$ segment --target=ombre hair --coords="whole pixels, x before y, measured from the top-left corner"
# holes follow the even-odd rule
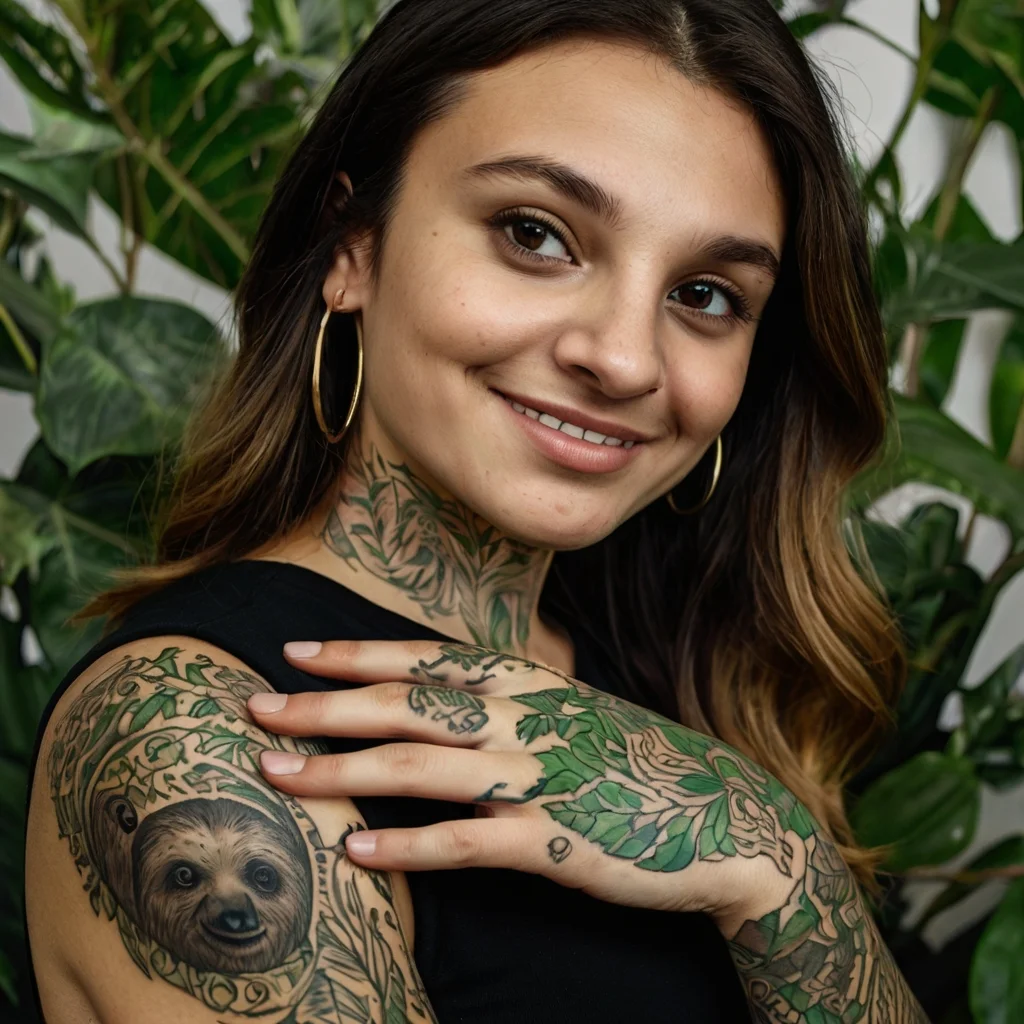
[[[741,400],[722,436],[725,466],[710,502],[696,515],[676,517],[664,501],[654,502],[596,545],[556,555],[542,598],[541,611],[574,618],[594,635],[632,700],[735,745],[782,780],[816,815],[862,881],[870,884],[872,856],[853,841],[843,806],[842,788],[887,719],[906,670],[898,632],[876,586],[857,575],[849,549],[864,550],[855,524],[844,519],[844,493],[853,476],[880,450],[889,409],[884,331],[872,286],[865,214],[845,157],[846,142],[831,91],[767,0],[400,0],[389,9],[340,76],[275,186],[235,300],[240,348],[192,419],[164,514],[155,564],[134,570],[88,610],[117,617],[145,594],[206,566],[240,559],[294,529],[331,495],[344,455],[344,444],[327,448],[312,413],[309,383],[325,278],[339,249],[355,239],[369,239],[371,274],[376,280],[407,157],[417,132],[458,105],[468,75],[537,48],[574,37],[622,41],[666,58],[687,78],[736,98],[750,110],[767,139],[784,192],[788,222],[780,275],[760,323]],[[333,346],[355,345],[354,322],[345,315],[332,318]],[[338,203],[336,177],[342,169],[352,178],[352,198]],[[700,466],[692,475],[692,502],[704,493],[706,474]],[[339,380],[335,408],[348,406],[347,382]]]

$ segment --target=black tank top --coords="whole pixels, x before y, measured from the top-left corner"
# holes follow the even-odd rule
[[[415,961],[440,1024],[619,1024],[626,1021],[707,1024],[735,1024],[751,1020],[723,938],[707,916],[631,908],[604,902],[536,875],[511,870],[471,869],[407,873],[415,914]],[[335,688],[346,684],[310,676],[288,665],[281,652],[288,640],[377,639],[451,639],[375,604],[324,576],[290,564],[248,561],[208,569],[169,586],[135,605],[117,630],[109,634],[70,670],[44,711],[35,750],[56,701],[71,682],[99,656],[122,644],[157,635],[186,635],[212,644],[244,661],[281,693]],[[361,797],[355,801],[369,828],[411,827],[473,815],[472,806],[419,798]],[[577,677],[608,692],[621,693],[610,666],[578,628],[565,624],[575,644]],[[353,751],[384,741],[330,737],[323,741],[335,752]]]

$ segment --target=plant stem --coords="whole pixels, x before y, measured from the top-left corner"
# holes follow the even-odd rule
[[[1024,401],[1022,401],[1008,453],[1006,459],[1007,464],[1016,469],[1024,471]]]
[[[962,191],[964,178],[985,130],[994,114],[1002,93],[1001,87],[997,85],[989,88],[984,95],[974,117],[969,123],[962,142],[953,153],[940,197],[934,228],[935,241],[943,241],[953,222]]]
[[[22,332],[5,306],[0,302],[0,322],[6,329],[27,370],[34,376],[38,375],[38,362]]]
[[[940,194],[933,229],[933,237],[938,244],[944,240],[953,224],[962,193],[964,179],[986,127],[990,123],[1001,97],[1001,86],[992,86],[985,93],[974,116],[968,124],[961,142],[952,153]],[[904,369],[904,393],[911,398],[917,398],[920,385],[920,364],[927,342],[929,325],[925,323],[907,325],[902,339],[899,358]]]
[[[952,871],[940,868],[920,867],[908,869],[904,874],[905,878],[917,880],[931,879],[960,883],[970,885],[979,884],[992,880],[1024,877],[1024,865],[1019,864],[995,868],[961,871]]]
[[[71,0],[53,0],[81,37],[94,71],[96,90],[107,105],[118,128],[128,142],[130,148],[163,177],[167,184],[205,220],[240,261],[245,262],[249,255],[248,247],[241,235],[214,209],[202,194],[167,160],[162,151],[162,139],[156,138],[147,141],[126,110],[121,92],[100,52],[98,39],[89,31],[89,27]]]

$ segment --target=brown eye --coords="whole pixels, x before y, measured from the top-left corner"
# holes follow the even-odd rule
[[[561,230],[541,216],[521,211],[512,210],[502,212],[490,220],[491,225],[501,229],[504,244],[518,255],[533,260],[545,262],[557,261],[571,263],[573,258],[566,240]]]
[[[510,233],[513,241],[531,251],[538,249],[542,246],[549,232],[547,228],[537,222],[525,220],[519,220],[509,225]]]

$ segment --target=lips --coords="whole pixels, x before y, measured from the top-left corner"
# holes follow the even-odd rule
[[[632,444],[648,441],[653,438],[623,424],[554,402],[536,399],[509,391],[492,388],[495,393],[510,403],[517,412],[523,413],[553,429],[560,429],[564,425],[571,429],[563,431],[571,436],[586,439],[589,443],[602,444],[610,438],[614,446]]]

